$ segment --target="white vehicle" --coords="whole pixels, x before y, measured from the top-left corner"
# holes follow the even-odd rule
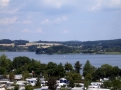
[[[62,86],[67,85],[67,79],[63,78],[60,78],[57,82],[58,87],[59,86]]]
[[[28,84],[34,86],[36,85],[37,79],[35,78],[28,78],[30,79],[26,79],[27,83]]]
[[[28,83],[25,81],[17,81],[17,83],[16,84],[20,86],[25,86],[25,83]]]

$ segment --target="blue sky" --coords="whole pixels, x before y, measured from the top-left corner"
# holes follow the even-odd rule
[[[42,40],[53,41],[63,41],[74,40],[85,41],[102,40],[113,39],[117,39],[121,38],[121,0],[0,0],[0,39],[6,39],[17,40],[22,39],[32,41]]]

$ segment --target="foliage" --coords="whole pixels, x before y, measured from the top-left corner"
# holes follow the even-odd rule
[[[76,62],[74,66],[75,68],[75,70],[73,70],[73,66],[69,63],[67,62],[63,67],[63,64],[61,63],[57,64],[53,62],[49,62],[46,64],[42,63],[39,61],[32,59],[23,56],[15,57],[13,61],[12,61],[5,56],[6,55],[1,55],[0,58],[0,73],[4,79],[7,76],[5,75],[9,75],[9,79],[12,81],[14,81],[14,75],[17,74],[21,74],[23,75],[23,79],[27,79],[25,78],[30,77],[30,76],[29,72],[30,74],[33,70],[34,72],[34,76],[36,76],[36,77],[40,75],[45,77],[49,82],[50,88],[52,88],[54,90],[56,87],[56,85],[52,83],[56,83],[55,80],[56,79],[63,77],[67,77],[66,78],[69,82],[69,86],[73,87],[74,85],[74,83],[78,83],[82,82],[82,77],[80,73],[79,72],[81,68],[82,64],[81,65],[79,61]],[[101,67],[97,68],[96,68],[90,64],[89,60],[87,60],[87,61],[83,68],[83,74],[85,77],[85,81],[83,81],[85,84],[85,88],[86,86],[87,88],[91,81],[99,81],[99,79],[102,79],[107,77],[111,80],[103,83],[105,84],[101,86],[104,88],[110,88],[114,90],[118,89],[120,90],[121,86],[121,70],[120,68],[116,66],[112,66],[108,64],[103,64]],[[38,82],[37,86],[39,86],[39,80],[36,82]]]
[[[33,46],[28,46],[28,50],[32,52],[35,52],[37,48],[37,45],[31,45]]]
[[[71,78],[69,81],[69,87],[73,88],[74,86],[74,82]]]
[[[48,81],[48,86],[50,87],[47,87],[51,90],[56,90],[56,79],[54,77],[50,77]]]
[[[26,64],[29,64],[30,63],[30,59],[28,57],[24,56],[18,56],[20,57],[15,57],[13,60],[12,64],[13,68],[17,68],[16,69],[21,67],[22,66]]]
[[[17,45],[27,45],[25,44],[30,42],[26,40],[14,40],[14,44]]]
[[[91,65],[89,60],[87,60],[86,63],[83,68],[83,75],[86,79],[87,80],[91,80],[93,75],[91,75],[95,72],[95,68]]]
[[[86,73],[85,80],[87,80],[91,81],[92,79],[92,74],[88,73],[87,75]]]
[[[73,70],[73,67],[70,63],[66,62],[65,65],[65,70],[69,72],[69,71]]]
[[[109,81],[104,81],[102,86],[101,84],[102,89],[103,88],[108,88],[113,87],[113,86],[112,82],[108,80]]]
[[[113,52],[119,52],[117,53],[121,54],[121,39],[108,40],[92,41],[83,41],[85,42],[77,41],[67,41],[63,42],[55,41],[38,41],[34,43],[53,43],[53,47],[50,47],[46,49],[42,48],[38,49],[37,46],[38,45],[27,46],[27,48],[18,46],[21,45],[25,45],[25,44],[30,42],[26,40],[16,40],[2,39],[1,41],[0,39],[0,44],[10,44],[14,43],[15,44],[14,48],[13,46],[6,46],[0,45],[0,50],[7,51],[34,51],[32,52],[36,51],[37,54],[41,54],[44,53],[48,54],[59,53],[57,54],[66,53],[91,53],[91,54],[94,53],[101,54]],[[54,46],[55,42],[56,43],[60,44],[60,46]]]
[[[49,62],[47,66],[47,70],[48,76],[56,76],[57,74],[56,75],[57,69],[57,64],[52,62]]]
[[[24,80],[29,77],[30,77],[30,75],[28,71],[26,70],[27,71],[23,71],[22,76]]]
[[[41,86],[40,80],[39,76],[37,79],[36,86],[39,87]]]
[[[34,90],[32,86],[30,85],[26,85],[25,88],[25,90]]]
[[[15,85],[14,90],[19,90],[19,85]]]
[[[82,65],[82,63],[81,65],[79,61],[77,61],[74,66],[76,72],[79,73],[80,73],[80,71],[82,68],[81,69]]]
[[[39,61],[32,59],[28,66],[29,73],[30,72],[34,71],[34,74],[39,75],[40,75],[41,71],[42,73],[41,65],[40,61]]]
[[[88,80],[87,79],[84,83],[84,87],[88,88],[89,84],[90,86],[90,81]]]
[[[113,85],[113,89],[116,90],[121,90],[121,81],[119,80],[114,79],[112,82]]]
[[[61,62],[57,67],[57,76],[62,77],[66,76],[65,75],[65,70],[63,65],[62,64]]]
[[[62,45],[58,45],[60,46],[54,46],[44,49],[45,48],[40,48],[36,49],[36,54],[46,54],[44,53],[48,54],[59,53],[57,54],[69,53],[73,53],[73,50],[75,50],[71,47],[66,46]]]
[[[2,74],[8,71],[10,71],[11,67],[11,60],[6,57],[5,55],[1,55],[0,58],[0,74]]]
[[[12,81],[14,80],[14,76],[15,76],[13,72],[10,72],[9,76],[9,80]]]
[[[67,80],[71,81],[69,80],[71,80],[75,82],[75,83],[79,83],[81,81],[81,77],[80,73],[72,72],[67,72],[66,76]]]

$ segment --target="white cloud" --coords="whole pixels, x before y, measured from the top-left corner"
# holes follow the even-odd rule
[[[31,33],[32,31],[27,29],[23,29],[25,30],[22,30],[22,32]]]
[[[33,23],[29,20],[25,20],[24,19],[23,24],[30,24]]]
[[[43,3],[47,6],[49,7],[60,8],[65,4],[66,4],[68,0],[43,0]]]
[[[11,10],[3,11],[6,13],[10,14],[14,14],[21,8],[19,7],[20,8],[15,8]]]
[[[16,23],[17,17],[13,17],[11,18],[5,18],[0,20],[0,24],[12,24]]]
[[[40,23],[42,24],[47,24],[51,22],[49,19],[45,19],[45,20]]]
[[[68,30],[64,30],[62,33],[66,34],[70,32]]]
[[[59,23],[63,21],[67,21],[68,18],[65,16],[61,16],[63,17],[59,17],[53,20],[46,19],[41,22],[41,24],[47,24],[52,23],[50,24],[55,23]]]
[[[67,19],[68,18],[64,16],[60,18],[57,18],[53,21],[57,23],[58,23],[62,21],[66,21]]]
[[[10,0],[0,0],[0,6],[4,6],[3,7],[8,5],[8,4]]]
[[[0,24],[14,24],[18,23],[25,24],[29,24],[33,23],[29,20],[18,21],[17,19],[19,19],[17,17],[14,17],[10,18],[6,18],[0,19]]]
[[[34,32],[38,33],[42,33],[42,29],[40,28],[39,28]]]
[[[42,33],[42,29],[40,28],[39,28],[35,30],[31,30],[25,29],[20,32],[31,33]]]
[[[93,11],[105,9],[110,8],[108,9],[112,8],[110,9],[117,8],[121,8],[121,0],[96,0],[97,4],[96,2],[96,6],[95,4],[91,9]]]

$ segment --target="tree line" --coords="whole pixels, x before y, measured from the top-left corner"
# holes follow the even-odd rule
[[[37,48],[36,50],[36,54],[56,54],[54,53],[58,54],[62,54],[73,53],[80,53],[80,52],[78,48],[71,47],[60,45],[58,46],[54,46],[46,48]]]
[[[102,87],[107,87],[107,83],[109,84],[111,81],[112,84],[114,82],[114,80],[120,80],[115,82],[119,82],[120,85],[121,83],[121,69],[117,66],[112,66],[108,64],[104,64],[100,66],[102,67],[95,67],[92,65],[91,64],[89,60],[88,59],[84,65],[82,65],[80,61],[76,61],[74,65],[74,67],[71,63],[67,62],[64,64],[61,63],[57,64],[53,62],[49,62],[46,64],[41,62],[37,60],[31,59],[25,56],[22,56],[16,57],[12,60],[8,59],[7,56],[3,55],[1,55],[0,58],[0,75],[3,75],[1,76],[6,77],[6,75],[10,75],[10,80],[13,80],[13,76],[16,74],[21,74],[23,75],[23,79],[27,79],[25,78],[30,77],[30,73],[34,72],[33,75],[34,77],[43,76],[48,80],[52,77],[55,77],[56,79],[56,80],[62,77],[63,77],[67,78],[70,82],[70,86],[73,87],[74,85],[74,83],[78,83],[82,82],[85,83],[85,87],[87,84],[88,86],[90,82],[95,81],[100,81],[100,79],[107,78],[109,78],[110,81],[110,82],[106,82],[105,83]],[[84,71],[83,72],[81,75],[80,70]],[[82,79],[82,75],[84,78],[86,79]]]
[[[24,44],[29,43],[29,41],[25,40],[15,40],[5,39],[1,39],[0,42],[0,44],[10,44],[14,43],[16,45],[26,45]]]
[[[73,49],[69,47],[73,47],[74,49],[78,49],[77,53],[78,52],[83,53],[91,53],[104,54],[106,52],[117,52],[121,53],[121,39],[115,39],[113,40],[106,40],[90,41],[83,41],[85,42],[77,41],[62,41],[64,42],[56,41],[40,41],[42,40],[38,41],[35,41],[35,43],[53,43],[53,45],[56,43],[60,44],[64,47],[63,48],[66,46],[71,49],[69,50]],[[13,47],[11,46],[14,50],[19,51],[23,50],[23,49],[27,51],[32,51],[36,52],[36,50],[38,46],[39,45],[27,46],[27,48],[23,48],[18,46],[19,45],[27,45],[25,44],[30,42],[26,40],[16,40],[2,39],[1,41],[0,39],[0,44],[9,44],[13,43],[16,45]],[[0,50],[12,51],[9,46],[0,46]],[[57,47],[55,46],[53,47],[51,48],[53,49],[49,48],[48,49],[49,51],[48,52]],[[70,51],[67,53],[73,52],[71,51],[67,50]],[[65,53],[67,52],[63,51],[61,51]],[[39,49],[43,49],[45,48],[41,48]]]

